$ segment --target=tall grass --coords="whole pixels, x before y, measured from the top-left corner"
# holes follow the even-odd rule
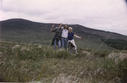
[[[65,79],[67,76],[68,80],[70,75],[72,79],[73,77],[73,76],[77,78],[79,82],[84,83],[88,82],[89,83],[100,83],[98,82],[105,83],[119,83],[123,81],[123,83],[124,83],[126,75],[127,64],[126,61],[120,62],[119,61],[117,65],[114,60],[104,57],[99,57],[92,55],[83,54],[82,51],[84,49],[80,50],[79,49],[79,54],[76,56],[67,52],[66,50],[58,50],[60,49],[53,50],[55,49],[49,46],[44,46],[36,44],[23,44],[11,43],[7,43],[3,42],[5,43],[1,43],[0,47],[0,52],[2,52],[2,56],[0,59],[0,77],[3,81],[14,82],[23,82],[40,81],[46,83],[52,83],[53,80],[58,77],[62,75],[60,74],[66,74]],[[89,52],[91,52],[90,49]],[[96,54],[99,55],[99,54],[100,53]]]

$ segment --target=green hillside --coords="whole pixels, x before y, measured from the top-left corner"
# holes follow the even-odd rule
[[[0,24],[0,28],[1,32],[0,37],[0,82],[22,82],[55,83],[126,83],[127,71],[127,36],[111,32],[102,31],[93,29],[79,25],[67,25],[73,27],[75,33],[83,37],[83,40],[75,39],[78,46],[78,54],[74,54],[66,50],[62,49],[54,49],[54,48],[50,46],[51,41],[55,33],[51,33],[50,30],[52,23],[41,23],[33,22],[28,20],[20,19],[11,19],[9,20],[1,21]],[[58,26],[58,23],[54,25]]]
[[[20,19],[12,19],[3,21],[0,22],[1,26],[1,40],[5,41],[9,41],[31,43],[39,43],[45,45],[50,45],[52,39],[54,34],[50,32],[50,30],[52,23],[41,23],[33,22],[28,20]],[[79,25],[68,25],[73,27],[75,33],[81,36],[82,36],[83,39],[81,40],[76,40],[77,44],[80,48],[86,49],[101,50],[107,49],[111,50],[113,48],[123,50],[127,49],[127,45],[124,44],[127,44],[127,36],[122,35],[120,34],[109,32],[97,30],[89,28]],[[116,41],[115,43],[114,45],[114,41]],[[58,24],[55,25],[58,26]],[[121,41],[123,42],[118,42]],[[120,44],[120,48],[119,46]]]
[[[0,81],[9,82],[32,82],[51,83],[63,83],[67,82],[72,83],[117,83],[126,83],[127,72],[127,61],[118,61],[116,64],[116,61],[107,57],[99,57],[99,55],[95,55],[90,51],[88,51],[80,50],[78,55],[74,55],[67,52],[63,50],[55,50],[51,47],[43,46],[39,44],[21,44],[9,42],[0,42]]]

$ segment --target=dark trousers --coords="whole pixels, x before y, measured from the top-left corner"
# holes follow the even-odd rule
[[[61,38],[54,37],[52,40],[52,41],[51,45],[55,47],[55,49],[58,45],[58,48],[61,48],[62,42],[61,43]]]

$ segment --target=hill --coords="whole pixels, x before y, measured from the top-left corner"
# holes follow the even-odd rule
[[[115,33],[97,30],[86,27],[79,25],[68,25],[73,27],[74,28],[74,32],[83,37],[83,39],[81,40],[77,40],[76,38],[76,42],[80,49],[78,50],[78,54],[76,55],[67,51],[63,49],[58,49],[54,50],[53,47],[47,46],[48,45],[49,45],[54,34],[49,31],[52,24],[53,23],[41,23],[33,22],[28,20],[20,19],[9,19],[11,20],[2,21],[0,22],[1,32],[0,51],[0,82],[32,82],[53,83],[87,83],[121,83],[126,83],[127,81],[126,79],[127,75],[127,60],[126,54],[127,56],[127,51],[122,49],[127,49],[126,47],[127,45],[127,37],[123,35]],[[121,49],[123,50],[122,51],[117,50],[115,49]]]
[[[39,43],[49,45],[51,41],[54,34],[50,32],[50,28],[53,23],[40,23],[27,20],[23,19],[10,19],[8,20],[2,21],[0,22],[1,26],[1,40],[6,41],[14,41],[18,42],[35,43]],[[83,40],[79,40],[77,41],[78,45],[82,48],[86,48],[88,49],[95,48],[95,50],[98,46],[98,49],[106,48],[110,49],[109,48],[121,49],[119,50],[127,49],[127,36],[116,33],[110,32],[99,30],[92,29],[81,25],[75,24],[73,25],[67,25],[74,28],[74,32],[83,37]],[[58,24],[55,25],[58,26]]]
[[[108,55],[104,57],[99,57],[95,55],[93,55],[91,51],[87,51],[89,52],[88,54],[81,51],[80,51],[78,55],[74,55],[67,52],[63,50],[55,50],[51,47],[44,46],[39,44],[22,44],[6,42],[0,42],[0,82],[32,82],[51,83],[127,83],[127,78],[126,80],[127,74],[127,58],[123,60],[119,60],[118,56],[119,56],[123,53],[116,52],[115,55],[116,53],[115,57],[113,54],[112,58],[109,58]],[[122,52],[125,54],[127,53],[127,50],[126,52]]]
[[[55,50],[51,47],[45,46],[38,44],[22,44],[6,42],[0,42],[0,82],[28,82],[51,83],[127,83],[127,78],[126,80],[127,74],[127,57],[124,59],[119,57],[117,57],[122,55],[122,53],[126,55],[127,51],[125,52],[115,52],[112,54],[116,53],[114,54],[116,55],[108,54],[112,56],[99,57],[95,55],[93,55],[91,51],[87,51],[90,53],[85,53],[81,51],[80,51],[78,55],[75,55],[71,54],[64,50]]]

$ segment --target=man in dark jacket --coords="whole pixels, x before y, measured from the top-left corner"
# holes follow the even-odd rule
[[[55,33],[54,37],[52,41],[52,46],[53,44],[56,49],[57,45],[59,49],[61,46],[61,40],[62,28],[62,24],[61,24],[57,27],[54,26],[56,25],[52,25],[51,31],[54,32],[55,32]],[[54,29],[54,27],[55,27],[55,28]]]

